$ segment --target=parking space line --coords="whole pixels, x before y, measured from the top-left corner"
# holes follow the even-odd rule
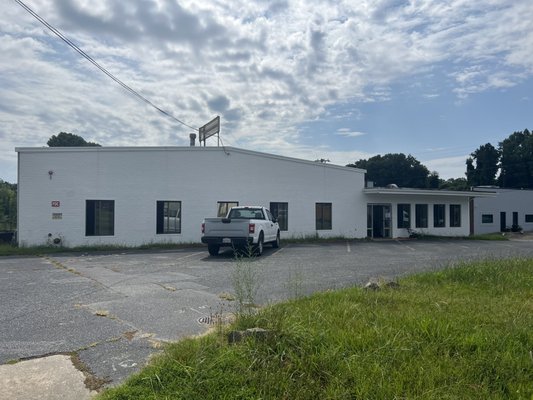
[[[414,248],[402,242],[403,241],[396,240],[396,244],[397,243],[408,248],[408,249],[412,251],[417,251]]]
[[[185,256],[172,259],[175,261],[178,261],[193,257],[199,255],[204,255],[204,252],[196,252]]]

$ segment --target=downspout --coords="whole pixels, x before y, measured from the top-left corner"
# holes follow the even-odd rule
[[[474,197],[469,197],[469,220],[470,228],[469,232],[471,236],[474,235]]]

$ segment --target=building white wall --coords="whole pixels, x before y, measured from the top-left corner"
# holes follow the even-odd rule
[[[473,210],[474,216],[474,233],[477,234],[500,232],[501,212],[505,212],[506,216],[506,226],[511,228],[513,224],[513,212],[518,212],[518,224],[522,227],[524,231],[533,231],[533,222],[526,222],[526,215],[533,215],[533,190],[502,189],[496,188],[476,188],[475,191],[489,190],[498,194],[494,197],[490,198],[475,198]],[[483,214],[492,215],[492,223],[483,223]]]
[[[367,193],[367,204],[390,204],[392,215],[392,238],[398,238],[409,237],[408,229],[398,228],[397,217],[397,204],[410,204],[411,228],[414,232],[426,235],[456,237],[468,236],[470,232],[469,196],[448,196],[441,192],[436,192],[435,195],[415,194],[401,194],[392,192],[389,194],[375,194]],[[416,213],[415,204],[428,204],[428,228],[416,228]],[[434,215],[434,204],[445,204],[445,227],[433,227]],[[450,204],[456,204],[461,206],[461,220],[460,227],[450,227]]]
[[[268,207],[270,202],[288,202],[288,231],[282,233],[282,237],[294,237],[317,234],[322,237],[335,236],[361,238],[366,236],[366,201],[362,189],[364,185],[364,171],[357,169],[299,160],[225,147],[170,147],[136,148],[87,147],[83,148],[19,148],[18,195],[18,239],[21,246],[41,245],[46,243],[49,235],[62,237],[63,245],[68,247],[99,244],[135,245],[166,242],[200,242],[200,226],[203,218],[216,216],[218,201],[238,201],[240,205],[263,205]],[[115,200],[114,236],[85,236],[86,200]],[[156,204],[158,200],[182,202],[181,234],[156,234]],[[315,230],[315,206],[316,202],[331,202],[333,218],[332,231]],[[51,201],[60,201],[60,207],[51,207]],[[61,214],[62,219],[52,219],[52,213]]]

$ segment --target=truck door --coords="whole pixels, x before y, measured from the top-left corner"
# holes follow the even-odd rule
[[[274,241],[276,238],[277,232],[277,228],[274,222],[273,221],[273,217],[269,210],[265,209],[266,216],[267,222],[268,237],[265,237],[265,241]]]

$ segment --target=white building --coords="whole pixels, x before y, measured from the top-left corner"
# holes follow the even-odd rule
[[[470,232],[469,202],[474,192],[364,188],[364,170],[302,160],[228,147],[55,147],[51,148],[17,148],[18,156],[18,241],[20,246],[40,245],[56,241],[67,247],[102,244],[134,246],[153,243],[191,243],[200,241],[202,218],[221,215],[232,205],[264,205],[277,215],[282,229],[282,238],[307,236],[359,238],[370,237],[404,237],[409,235],[408,227],[421,233],[449,236],[467,236]]]
[[[368,188],[364,191],[367,202],[367,236],[376,238],[385,237],[408,237],[410,232],[426,235],[457,237],[470,235],[470,209],[469,204],[473,192],[431,190],[400,188]]]
[[[350,238],[366,236],[364,209],[358,211],[358,205],[364,204],[364,171],[356,169],[300,160],[226,147],[96,147],[56,148],[18,148],[18,239],[21,246],[45,244],[49,238],[61,238],[62,244],[68,247],[97,244],[135,245],[170,242],[199,242],[203,217],[214,217],[232,205],[265,205],[277,213],[283,228],[282,237],[294,237],[316,234],[322,237],[343,236]]]
[[[473,190],[477,192],[489,190],[498,194],[494,197],[488,198],[483,197],[475,198],[473,205],[474,233],[479,234],[516,230],[533,231],[533,190],[506,189],[490,187],[477,187]]]

